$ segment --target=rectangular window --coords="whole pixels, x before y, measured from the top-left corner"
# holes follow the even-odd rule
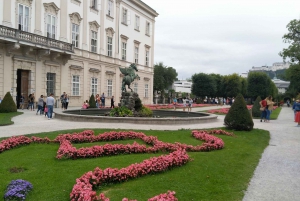
[[[112,95],[112,86],[113,88],[112,84],[112,80],[110,79],[108,79],[107,82],[107,91],[108,97],[111,97]]]
[[[150,35],[150,22],[146,22],[146,35]]]
[[[80,80],[78,75],[73,75],[72,78],[72,95],[74,96],[78,96],[80,95],[79,91],[80,87]]]
[[[149,52],[150,51],[146,50],[145,55],[145,65],[148,66],[149,66]]]
[[[148,84],[145,84],[145,90],[144,97],[148,98]]]
[[[91,78],[91,94],[93,94],[95,96],[97,94],[98,84],[98,79],[96,78]]]
[[[134,63],[138,64],[139,48],[137,47],[135,47],[135,53],[134,51],[135,58]]]
[[[138,30],[139,30],[140,24],[140,17],[136,15],[135,18],[135,29]]]
[[[108,35],[107,40],[107,56],[112,57],[112,37],[109,37]]]
[[[18,18],[19,16],[18,23],[18,29],[24,31],[29,32],[29,7],[25,6],[26,5],[19,4],[19,9]]]
[[[92,0],[92,8],[97,9],[98,9],[98,2],[97,1],[99,0]]]
[[[97,53],[97,32],[93,31],[91,31],[91,51]]]
[[[113,16],[113,1],[112,0],[108,0],[108,4],[107,15],[112,16]]]
[[[122,60],[126,60],[126,53],[127,43],[123,42],[122,43]]]
[[[127,9],[123,8],[122,11],[122,23],[127,24],[128,14],[128,13]]]
[[[54,73],[47,73],[47,77],[46,86],[47,86],[46,91],[47,95],[51,95],[49,94],[52,93],[55,95],[55,82],[56,74]]]
[[[80,47],[78,46],[79,44],[79,25],[73,23],[72,26],[72,43],[74,46],[75,47]]]
[[[138,93],[138,83],[134,83],[134,92],[137,93]]]
[[[55,39],[56,29],[56,17],[51,15],[47,15],[47,37],[50,38]]]

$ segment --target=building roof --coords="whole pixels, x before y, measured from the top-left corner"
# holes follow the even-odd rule
[[[155,10],[142,1],[140,0],[130,0],[135,3],[139,6],[143,8],[151,14],[155,16],[156,17],[159,15]]]

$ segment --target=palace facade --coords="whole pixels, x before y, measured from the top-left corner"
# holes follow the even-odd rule
[[[132,63],[136,63],[140,80],[135,80],[131,87],[139,96],[144,104],[152,104],[153,94],[154,41],[155,25],[155,19],[159,14],[140,0],[17,0],[0,0],[0,98],[10,91],[16,102],[22,92],[28,102],[28,94],[35,93],[36,97],[53,93],[57,100],[64,91],[68,94],[70,99],[69,106],[79,106],[92,95],[104,93],[107,99],[114,95],[117,104],[120,100],[122,77],[119,67],[127,67]]]

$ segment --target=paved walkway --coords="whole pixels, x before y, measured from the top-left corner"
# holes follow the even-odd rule
[[[295,127],[296,123],[293,122],[293,111],[285,106],[282,110],[278,119],[267,123],[260,122],[258,119],[254,119],[254,127],[262,129],[269,130],[271,135],[270,145],[266,148],[251,180],[243,201],[300,201],[300,127]],[[193,125],[140,125],[121,123],[117,124],[111,123],[100,123],[78,122],[62,121],[54,118],[50,120],[43,116],[36,115],[34,111],[22,110],[24,114],[13,118],[14,124],[9,126],[0,127],[0,137],[4,137],[60,130],[82,128],[102,128],[117,129],[160,130],[196,129],[203,129],[208,128],[223,127],[224,115],[219,115],[217,121],[209,123],[205,123]],[[199,111],[211,109],[220,108],[220,106],[212,106],[214,107],[193,108],[193,111]],[[55,112],[61,112],[61,109],[54,108]]]

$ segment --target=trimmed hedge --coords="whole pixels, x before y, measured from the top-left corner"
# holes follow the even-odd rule
[[[235,99],[235,100],[233,104],[229,110],[224,120],[224,124],[227,128],[236,130],[241,131],[251,131],[253,128],[254,124],[251,116],[247,108],[246,103],[243,96],[240,93]]]
[[[10,93],[11,92],[7,92],[2,101],[0,105],[0,113],[6,113],[17,112],[17,107]]]
[[[96,103],[94,95],[92,94],[89,100],[89,108],[97,108],[96,105]]]
[[[255,101],[252,108],[252,113],[253,117],[260,117],[261,115],[260,106],[259,102],[260,104],[261,98],[262,97],[258,96]]]

